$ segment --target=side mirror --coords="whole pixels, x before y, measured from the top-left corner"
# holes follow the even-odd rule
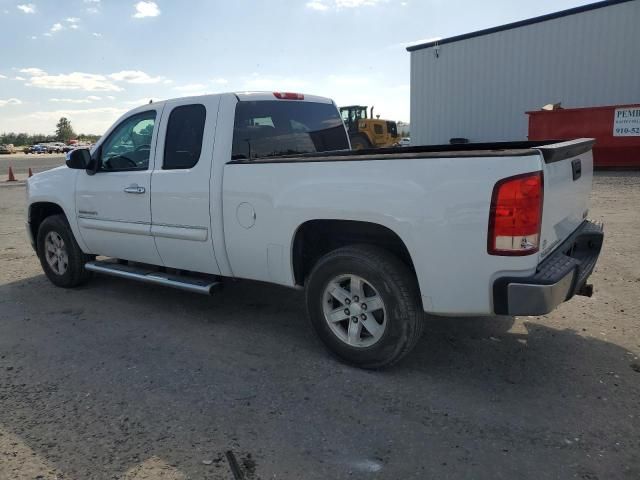
[[[76,149],[71,151],[66,162],[67,167],[74,169],[80,169],[84,170],[88,168],[91,162],[91,157],[89,149]]]

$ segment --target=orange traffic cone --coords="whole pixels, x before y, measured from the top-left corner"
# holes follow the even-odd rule
[[[28,176],[29,178],[33,176],[33,173],[31,168],[29,168],[28,171]]]
[[[15,177],[11,166],[10,165],[9,170],[7,182],[17,181]]]

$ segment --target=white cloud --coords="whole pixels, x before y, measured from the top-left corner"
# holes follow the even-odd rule
[[[62,98],[50,98],[48,102],[59,103],[85,104],[92,103],[102,99],[98,96],[88,96],[80,99]]]
[[[17,76],[13,78],[15,79],[14,80],[20,81],[24,81],[27,79],[21,76]]]
[[[0,74],[0,79],[6,79],[7,77],[7,76]]]
[[[142,85],[160,83],[165,83],[168,81],[164,76],[153,77],[146,73],[138,70],[125,70],[107,75],[103,75],[91,73],[74,72],[63,74],[52,75],[37,67],[21,68],[19,72],[29,76],[26,86],[44,88],[55,90],[82,90],[90,92],[119,92],[124,89],[114,82],[122,82]]]
[[[92,35],[93,36],[98,38],[102,37],[102,34],[97,32],[93,32]]]
[[[48,100],[50,101],[48,102],[58,103],[66,103],[83,104],[92,103],[87,99],[79,99],[59,98],[52,98]]]
[[[55,111],[48,111],[34,112],[27,115],[32,118],[47,118],[53,116],[57,121],[61,114],[78,115],[88,115],[98,113],[124,113],[122,109],[111,107],[96,107],[98,108],[80,109],[62,109]]]
[[[7,105],[17,105],[22,104],[22,101],[16,98],[10,98],[6,100],[0,99],[0,107],[3,107]]]
[[[109,78],[116,81],[121,81],[133,84],[152,84],[162,82],[166,82],[165,77],[159,76],[153,77],[142,71],[125,70],[116,73],[110,74]]]
[[[109,100],[115,100],[116,97],[111,95],[105,97]]]
[[[326,11],[330,9],[335,10],[349,9],[375,6],[381,3],[385,3],[389,0],[312,0],[306,3],[307,8],[318,11]]]
[[[26,85],[29,86],[47,89],[62,90],[106,91],[122,91],[122,88],[114,84],[104,75],[75,72],[64,74],[51,75],[38,68],[26,68],[19,71],[30,76]]]
[[[306,4],[307,8],[308,8],[319,11],[325,11],[329,9],[328,5],[327,5],[321,1],[311,1]]]
[[[210,81],[214,84],[219,85],[225,85],[229,83],[230,82],[226,79],[221,77],[216,77],[218,78],[214,78]]]
[[[34,4],[28,3],[30,4],[21,4],[17,5],[17,8],[26,14],[32,14],[36,12],[36,7]]]
[[[333,0],[337,8],[355,8],[363,6],[372,6],[380,3],[384,0]]]
[[[35,36],[32,36],[30,38],[33,40],[35,40],[39,37]]]
[[[87,12],[91,14],[95,14],[99,13],[100,9],[99,8],[101,4],[100,0],[84,0],[84,3],[88,5],[86,9]]]
[[[133,18],[139,18],[154,17],[159,16],[161,12],[158,6],[155,2],[151,1],[140,1],[135,4],[135,8],[136,12],[133,16]]]
[[[68,25],[70,29],[75,30],[79,29],[79,24],[81,20],[80,18],[76,17],[69,17],[64,20],[70,24]]]
[[[31,76],[39,76],[46,75],[46,72],[39,68],[34,67],[30,67],[28,68],[20,69],[19,71],[20,73],[24,73]]]
[[[49,31],[51,33],[55,33],[64,29],[63,25],[60,23],[55,23],[51,28]]]

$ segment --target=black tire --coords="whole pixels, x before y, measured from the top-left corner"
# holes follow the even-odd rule
[[[377,369],[388,367],[398,362],[414,348],[423,333],[425,318],[422,308],[415,276],[405,264],[386,250],[370,245],[355,245],[341,248],[331,252],[320,259],[314,267],[306,283],[306,301],[309,317],[316,332],[329,351],[345,362],[362,368]],[[324,315],[325,289],[332,280],[343,275],[358,275],[375,289],[384,302],[386,314],[386,326],[379,340],[371,346],[361,347],[350,346],[332,331]]]
[[[87,282],[91,276],[91,272],[86,270],[84,265],[94,257],[84,254],[78,245],[64,215],[52,215],[43,220],[38,230],[37,237],[37,251],[40,262],[44,272],[50,281],[56,286],[66,288],[72,288]],[[57,273],[47,261],[45,251],[45,241],[49,232],[54,232],[62,238],[68,261],[67,269],[61,274]]]
[[[361,134],[358,134],[353,136],[350,140],[351,142],[351,146],[352,150],[356,150],[369,149],[373,147],[366,136]]]

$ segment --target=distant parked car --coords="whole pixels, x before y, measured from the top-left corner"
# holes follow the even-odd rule
[[[398,143],[399,146],[410,146],[410,138],[408,137],[403,137]]]
[[[3,144],[1,145],[0,146],[0,154],[11,154],[16,153],[16,150],[13,144]]]
[[[48,153],[48,150],[46,146],[39,144],[35,145],[33,145],[30,149],[30,153],[37,154],[44,154]]]
[[[46,143],[42,146],[46,147],[47,151],[46,153],[54,154],[55,153],[62,153],[65,146],[65,144],[61,142],[49,142],[51,143]]]
[[[77,149],[77,145],[65,145],[62,150],[64,154],[74,150],[76,147]]]
[[[22,150],[24,154],[28,154],[31,153],[31,146],[26,145],[26,146],[23,147]]]

